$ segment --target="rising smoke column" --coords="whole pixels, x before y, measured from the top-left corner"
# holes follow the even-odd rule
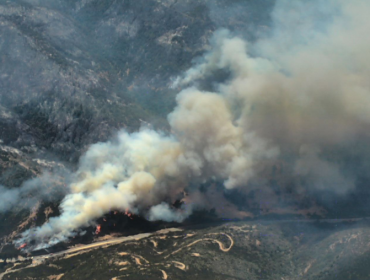
[[[168,118],[175,136],[169,136],[147,129],[134,133],[121,132],[114,141],[93,145],[81,159],[79,170],[74,174],[75,182],[70,185],[71,193],[66,196],[60,206],[61,216],[50,218],[49,222],[38,228],[27,231],[18,243],[36,239],[38,244],[37,249],[50,246],[75,235],[79,228],[94,224],[94,220],[113,210],[123,210],[127,209],[136,214],[146,214],[149,220],[181,221],[192,213],[191,206],[174,212],[164,200],[175,201],[179,194],[183,192],[190,182],[201,182],[213,176],[219,180],[224,180],[226,187],[231,188],[247,182],[253,175],[253,162],[256,158],[277,156],[278,150],[272,148],[268,150],[267,145],[251,141],[252,137],[247,136],[235,125],[226,101],[219,94],[203,92],[191,87],[178,95],[178,106]]]
[[[252,180],[262,182],[260,186],[266,188],[263,171],[274,161],[286,161],[290,166],[289,179],[294,182],[298,179],[306,181],[305,187],[308,191],[325,189],[344,194],[355,187],[355,179],[352,174],[345,174],[341,165],[331,153],[344,150],[355,140],[368,138],[364,132],[369,127],[370,115],[370,82],[368,78],[370,71],[370,39],[367,35],[370,27],[370,3],[364,0],[344,1],[278,1],[273,13],[274,25],[270,36],[251,44],[225,30],[217,31],[212,40],[212,50],[204,56],[203,60],[174,81],[174,86],[186,88],[177,95],[177,106],[168,118],[172,133],[168,135],[148,129],[130,134],[123,131],[112,142],[94,144],[81,159],[78,171],[73,176],[70,192],[60,204],[61,214],[42,226],[25,232],[18,243],[31,240],[37,241],[38,248],[47,247],[77,234],[80,228],[94,224],[95,219],[114,209],[123,210],[127,208],[134,213],[141,214],[152,220],[181,221],[191,213],[191,207],[174,211],[168,203],[172,202],[189,186],[211,179],[223,182],[226,189],[236,188],[248,192]],[[212,74],[219,70],[229,71],[230,76],[228,80],[215,86],[216,90],[212,92],[202,90],[202,80],[212,78]],[[366,148],[360,142],[359,150]]]

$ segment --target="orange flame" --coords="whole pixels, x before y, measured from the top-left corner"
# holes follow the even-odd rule
[[[20,249],[18,250],[22,249],[27,246],[27,243],[22,244],[18,249]]]
[[[131,219],[133,219],[133,217],[132,213],[130,213],[128,208],[126,208],[125,212],[125,216],[126,215]]]
[[[97,225],[96,229],[95,234],[99,234],[101,231],[101,225]]]

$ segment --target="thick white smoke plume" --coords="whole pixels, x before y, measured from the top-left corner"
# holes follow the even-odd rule
[[[71,193],[65,197],[60,207],[62,215],[51,219],[41,227],[25,232],[20,242],[36,240],[40,247],[49,246],[73,236],[82,227],[92,225],[95,220],[111,210],[125,210],[144,215],[150,220],[181,221],[191,213],[191,208],[172,209],[169,203],[179,199],[186,188],[211,179],[224,183],[226,189],[238,188],[248,192],[251,182],[264,182],[264,173],[271,163],[284,161],[290,168],[287,172],[291,182],[298,178],[306,180],[308,188],[320,190],[327,189],[343,194],[354,188],[354,178],[345,175],[330,153],[330,148],[345,149],[354,139],[361,139],[370,122],[370,59],[368,30],[370,30],[370,2],[365,0],[291,1],[282,0],[277,2],[273,15],[274,26],[270,36],[250,44],[224,30],[216,32],[212,41],[212,49],[202,61],[176,80],[175,87],[189,87],[181,91],[177,98],[177,108],[167,117],[173,133],[169,136],[147,129],[132,134],[122,131],[115,141],[93,145],[82,158],[71,187]],[[212,78],[212,74],[220,69],[230,74],[226,82],[215,83],[213,92],[202,91],[202,80]],[[200,207],[201,201],[194,198],[195,207]]]

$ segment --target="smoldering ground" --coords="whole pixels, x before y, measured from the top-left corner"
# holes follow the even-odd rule
[[[60,204],[61,214],[42,226],[25,232],[16,244],[36,240],[39,249],[73,237],[80,228],[93,224],[96,219],[113,209],[130,211],[153,220],[182,221],[196,209],[217,206],[225,197],[199,191],[199,186],[206,181],[221,182],[227,192],[237,191],[245,196],[245,201],[241,202],[245,215],[251,215],[248,211],[257,201],[264,201],[263,210],[278,213],[322,214],[322,210],[314,201],[329,203],[330,197],[344,199],[359,191],[368,195],[366,185],[367,173],[369,113],[370,97],[368,75],[370,71],[370,57],[367,51],[370,41],[368,36],[370,4],[365,0],[345,1],[276,1],[272,16],[273,22],[271,30],[252,44],[226,30],[218,30],[212,38],[210,51],[183,75],[175,79],[173,87],[179,89],[176,107],[168,117],[171,135],[145,128],[133,134],[122,131],[113,141],[92,145],[81,160],[68,194]],[[219,70],[228,73],[221,83],[215,78],[211,90],[205,91],[204,80],[208,83]],[[170,204],[181,198],[193,207],[174,209]],[[304,208],[299,208],[300,204],[306,204]]]

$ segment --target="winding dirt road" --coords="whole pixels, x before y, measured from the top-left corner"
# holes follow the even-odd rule
[[[192,226],[185,226],[184,229],[175,228],[171,228],[151,233],[144,233],[136,235],[116,238],[108,240],[96,242],[91,244],[72,248],[62,251],[45,255],[26,258],[17,261],[27,261],[32,260],[32,264],[26,267],[14,269],[18,264],[16,262],[13,267],[0,274],[0,280],[3,280],[4,275],[18,271],[26,268],[38,266],[43,263],[46,259],[63,256],[69,256],[76,255],[87,252],[94,249],[119,244],[125,242],[138,240],[152,236],[173,232],[177,232],[182,231],[187,228],[192,228]],[[262,224],[290,222],[301,223],[317,223],[315,222],[330,223],[357,222],[370,220],[370,217],[365,217],[363,218],[341,219],[330,219],[308,220],[304,219],[286,220],[272,220],[248,221],[252,223],[260,223]],[[212,233],[206,235],[224,235],[229,239],[230,243],[229,247],[227,247],[219,240],[212,238],[204,238],[196,240],[189,244],[184,246],[164,257],[165,259],[172,255],[173,255],[182,250],[203,241],[217,243],[221,251],[228,252],[233,247],[234,243],[233,239],[228,234],[222,233]],[[156,248],[157,242],[151,241]],[[182,266],[177,268],[183,269]]]
[[[138,240],[159,234],[164,234],[172,232],[178,232],[184,230],[177,228],[168,228],[170,229],[161,230],[156,232],[150,233],[144,233],[136,235],[116,238],[110,240],[102,241],[90,244],[72,248],[52,254],[45,255],[28,258],[24,258],[24,261],[32,260],[32,264],[26,267],[21,268],[12,270],[15,266],[19,265],[16,262],[14,266],[3,273],[0,274],[0,280],[2,280],[5,275],[27,268],[34,267],[39,265],[43,263],[46,259],[63,256],[67,257],[71,255],[75,255],[89,251],[93,249],[119,244],[125,242]]]

